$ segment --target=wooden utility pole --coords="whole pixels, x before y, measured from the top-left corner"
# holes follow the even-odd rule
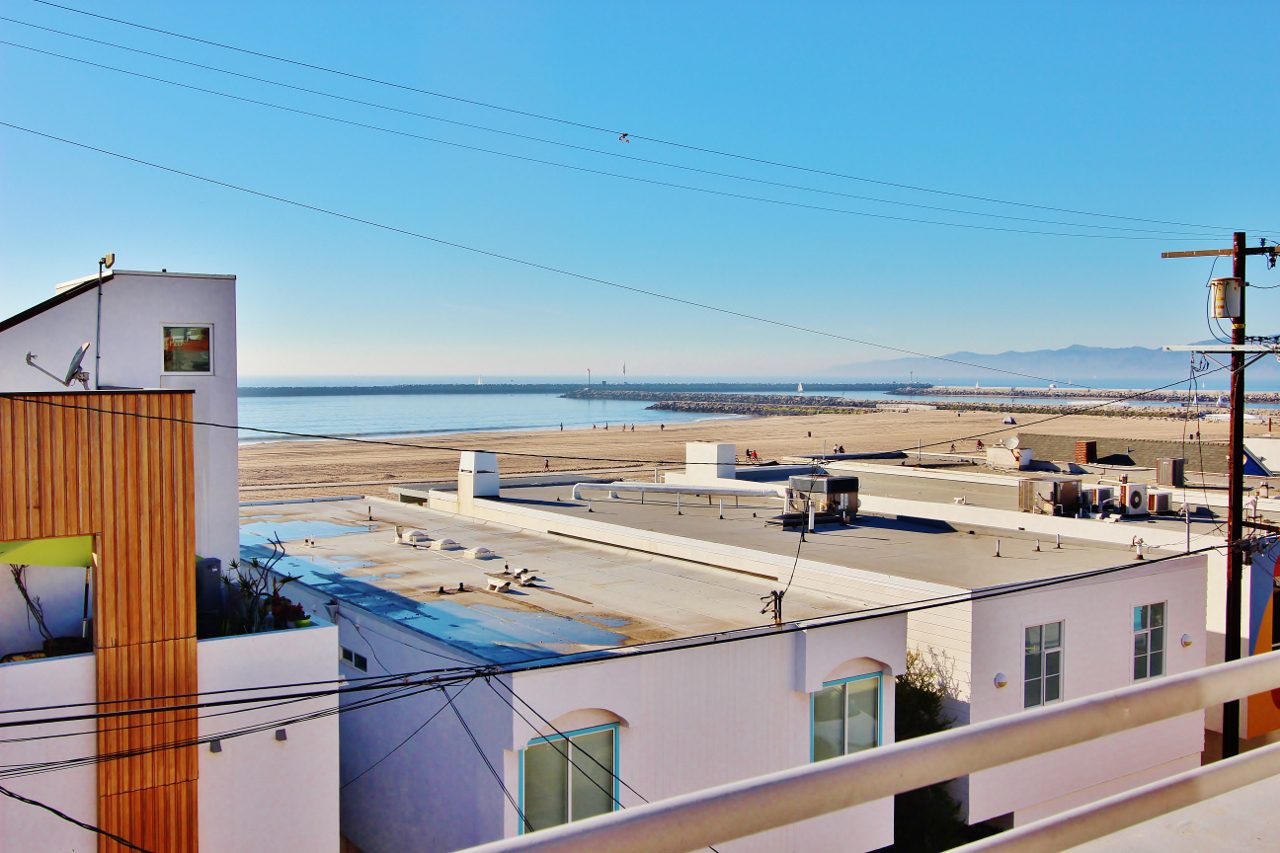
[[[1228,509],[1226,602],[1225,616],[1224,661],[1238,660],[1241,656],[1243,536],[1243,489],[1245,385],[1244,378],[1246,334],[1245,323],[1246,259],[1251,254],[1277,256],[1277,246],[1261,246],[1251,249],[1246,246],[1246,233],[1234,232],[1232,249],[1203,250],[1162,253],[1162,258],[1180,258],[1230,255],[1233,259],[1233,277],[1240,281],[1238,309],[1232,319],[1230,399],[1230,431],[1228,469],[1229,504]],[[1237,755],[1239,747],[1239,699],[1223,704],[1222,754],[1224,758]]]

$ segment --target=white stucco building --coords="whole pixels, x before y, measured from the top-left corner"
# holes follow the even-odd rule
[[[90,825],[114,827],[142,849],[244,851],[278,848],[338,852],[338,723],[335,694],[280,700],[301,682],[322,693],[339,684],[338,630],[319,613],[304,627],[243,633],[230,613],[242,603],[198,557],[221,559],[224,571],[238,552],[236,430],[182,425],[185,419],[155,413],[189,410],[193,420],[236,423],[235,277],[116,271],[102,277],[62,285],[51,299],[0,323],[0,390],[25,396],[0,399],[0,479],[3,516],[0,552],[0,719],[14,726],[0,744],[4,787]],[[7,850],[99,850],[100,839],[79,825],[18,799],[0,798],[0,848]],[[88,393],[71,393],[24,362],[30,351],[40,364],[61,376],[68,356],[88,341]],[[173,704],[215,703],[171,724]],[[122,729],[137,729],[116,755],[106,754]],[[52,722],[49,716],[89,715],[88,719]],[[21,588],[7,566],[23,564]],[[131,716],[112,722],[123,706]]]
[[[798,535],[764,523],[782,504],[775,498],[740,499],[737,506],[685,495],[677,510],[674,495],[648,494],[594,492],[590,503],[572,500],[572,486],[504,485],[501,495],[463,503],[450,491],[396,487],[400,498],[491,523],[603,544],[637,553],[673,557],[769,579],[777,587],[792,582],[788,602],[797,590],[847,597],[864,609],[930,603],[907,614],[907,646],[938,658],[952,674],[955,691],[948,707],[957,724],[989,720],[1205,665],[1206,557],[1202,554],[1179,556],[1182,530],[1144,522],[1140,527],[1038,516],[974,505],[882,497],[862,491],[860,515],[853,526],[809,533],[796,561]],[[1020,824],[1199,765],[1204,744],[1204,715],[1198,712],[1114,738],[1082,743],[1049,756],[972,774],[954,787],[970,823]],[[1141,562],[1130,543],[1137,534],[1170,550],[1149,549]],[[1092,570],[1097,575],[1063,580],[1061,576]]]
[[[456,677],[452,685],[354,711],[342,717],[342,831],[362,851],[452,850],[894,741],[895,681],[904,668],[906,619],[901,616],[858,622],[828,618],[861,605],[853,596],[797,590],[787,596],[789,612],[805,624],[774,628],[760,611],[772,585],[759,577],[466,517],[374,499],[242,507],[244,555],[261,555],[264,538],[280,533],[290,554],[276,570],[302,577],[289,591],[310,609],[333,613],[341,632],[343,671],[356,678],[406,672]],[[725,851],[873,850],[893,842],[893,802],[888,798],[728,844]],[[537,578],[524,586],[522,569]]]
[[[91,344],[83,363],[90,389],[126,388],[193,389],[195,420],[235,425],[237,420],[236,276],[142,271],[115,270],[95,275],[57,285],[51,298],[0,322],[0,392],[59,390],[59,383],[26,363],[26,353],[35,353],[38,364],[61,378],[72,355],[84,342]],[[197,519],[196,548],[201,557],[217,557],[225,567],[237,554],[236,506],[238,502],[237,431],[200,426],[194,432]]]

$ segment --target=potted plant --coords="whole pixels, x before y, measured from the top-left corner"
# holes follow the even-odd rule
[[[285,603],[282,609],[281,614],[286,624],[290,627],[304,627],[311,624],[310,617],[305,611],[301,604],[285,599]]]
[[[92,649],[91,643],[87,638],[72,636],[55,637],[47,625],[42,602],[39,596],[32,595],[27,587],[26,571],[30,566],[23,564],[10,564],[11,575],[27,608],[29,620],[33,620],[43,640],[43,655],[49,657],[86,652]]]

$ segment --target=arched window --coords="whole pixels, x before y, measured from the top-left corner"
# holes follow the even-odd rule
[[[520,831],[537,830],[613,811],[618,807],[618,747],[619,723],[610,723],[531,739],[520,755],[521,810],[524,818]]]
[[[811,761],[819,761],[868,749],[880,745],[882,736],[882,674],[878,672],[825,682],[820,690],[810,694],[811,714]]]

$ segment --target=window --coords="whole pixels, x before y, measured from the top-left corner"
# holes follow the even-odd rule
[[[880,744],[880,703],[881,675],[873,674],[823,684],[822,689],[811,695],[811,757],[814,762],[875,747]]]
[[[345,647],[341,647],[341,656],[344,661],[361,671],[367,671],[367,658],[363,655],[356,653],[352,650]]]
[[[1165,602],[1133,607],[1133,679],[1138,680],[1164,675],[1165,627]]]
[[[1280,649],[1280,574],[1276,574],[1273,579],[1272,610],[1272,651]]]
[[[1024,669],[1024,707],[1029,708],[1057,701],[1062,698],[1062,670],[1064,629],[1062,621],[1025,628]]]
[[[207,325],[173,326],[165,325],[163,329],[163,371],[167,373],[212,373],[212,327]]]
[[[520,766],[522,810],[527,824],[521,831],[538,830],[613,811],[617,803],[616,774],[618,725],[611,724],[568,733],[564,737],[534,738],[522,753]]]

